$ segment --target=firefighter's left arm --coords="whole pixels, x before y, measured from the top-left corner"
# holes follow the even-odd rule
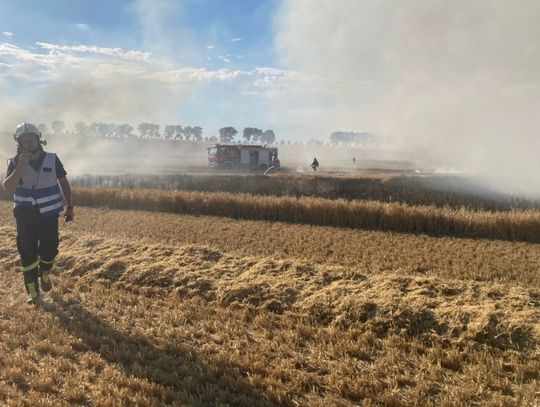
[[[71,188],[69,182],[66,177],[61,177],[63,178],[58,178],[58,181],[61,187],[63,195],[64,195],[65,202],[68,207],[72,207],[72,195]]]
[[[74,217],[73,212],[72,193],[71,188],[69,182],[65,176],[57,179],[61,187],[64,197],[66,205],[67,206],[65,215],[67,221],[73,220]]]

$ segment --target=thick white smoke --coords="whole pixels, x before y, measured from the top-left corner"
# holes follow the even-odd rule
[[[276,46],[284,68],[301,71],[322,79],[308,89],[311,94],[315,85],[325,94],[326,115],[311,114],[311,126],[377,131],[393,135],[406,147],[414,146],[425,165],[459,168],[489,179],[497,187],[514,192],[540,193],[540,162],[537,158],[540,145],[540,116],[537,112],[540,100],[540,3],[533,0],[510,2],[499,0],[415,1],[343,0],[336,2],[321,0],[282,1],[276,20]],[[293,103],[317,113],[322,103],[298,91]]]

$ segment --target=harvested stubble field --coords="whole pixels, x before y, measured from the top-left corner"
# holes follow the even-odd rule
[[[22,287],[14,241],[15,233],[8,203],[0,203],[0,273],[4,284],[0,286],[0,403],[7,405],[273,405],[296,406],[411,405],[533,405],[540,400],[540,280],[538,269],[540,252],[535,244],[516,242],[415,235],[305,225],[133,211],[79,208],[77,222],[62,228],[61,252],[55,273],[55,288],[40,310],[22,306]]]

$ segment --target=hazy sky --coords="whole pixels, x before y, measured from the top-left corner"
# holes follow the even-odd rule
[[[540,117],[537,113],[540,100],[540,3],[536,0],[427,0],[136,0],[132,1],[4,0],[0,4],[0,127],[10,129],[20,119],[49,122],[57,118],[67,121],[95,121],[176,123],[202,126],[206,135],[215,135],[219,127],[231,125],[240,130],[247,126],[274,129],[279,139],[325,139],[334,130],[374,131],[391,136],[400,147],[414,148],[425,161],[458,169],[494,171],[513,181],[524,173],[535,174],[540,170],[538,162]],[[540,182],[531,182],[540,192]]]
[[[273,44],[273,18],[277,4],[275,0],[262,1],[240,0],[203,0],[71,1],[65,0],[33,1],[3,0],[0,4],[0,86],[3,111],[2,121],[13,121],[14,117],[49,121],[57,117],[69,121],[151,121],[203,126],[210,133],[225,125],[270,127],[271,121],[264,112],[264,94],[272,82],[281,80],[288,73],[278,70]],[[29,110],[40,118],[29,118]]]

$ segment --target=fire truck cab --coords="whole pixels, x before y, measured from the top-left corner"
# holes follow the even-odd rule
[[[252,145],[230,144],[215,144],[208,148],[208,160],[210,168],[232,170],[258,170],[265,171],[271,167],[279,168],[278,150],[274,147],[266,147],[266,145]]]

